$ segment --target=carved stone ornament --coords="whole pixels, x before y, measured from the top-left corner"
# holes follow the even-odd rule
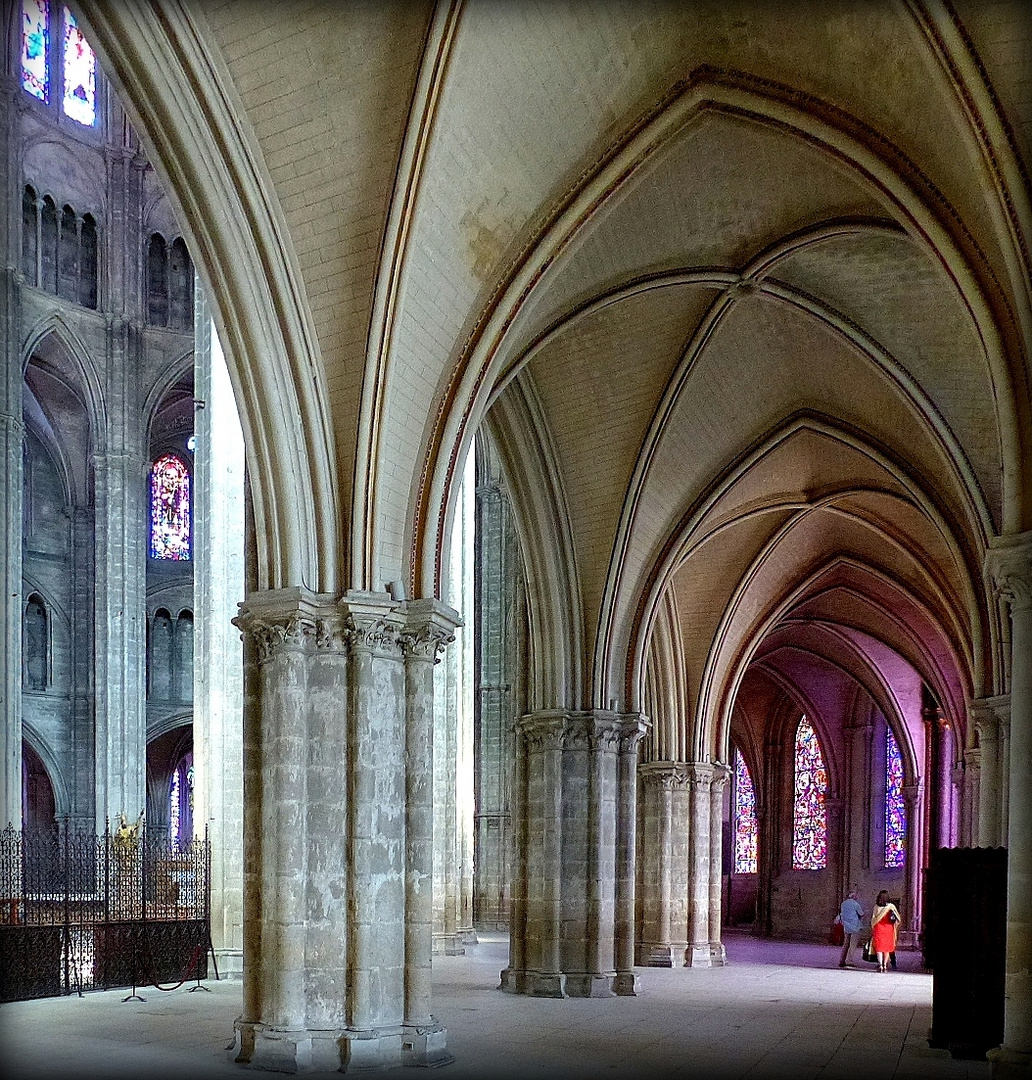
[[[346,641],[344,628],[340,617],[336,615],[320,616],[316,622],[316,631],[315,636],[316,648],[321,651],[340,651],[344,648]]]
[[[1032,610],[1032,533],[995,540],[986,555],[986,567],[991,577],[995,594],[1005,600],[1012,609]]]
[[[400,644],[404,657],[432,660],[435,664],[440,661],[446,645],[456,640],[454,633],[432,624],[426,624],[402,631],[399,637]]]
[[[299,613],[294,613],[285,621],[275,621],[257,618],[235,620],[245,634],[249,634],[254,642],[258,663],[263,664],[271,660],[281,648],[304,649],[315,637],[315,622]]]
[[[343,630],[345,638],[352,649],[363,648],[382,654],[394,656],[400,655],[401,648],[400,637],[400,628],[396,622],[382,618],[361,618],[349,613],[345,618]]]
[[[514,726],[517,737],[522,739],[529,753],[563,749],[565,741],[567,718],[564,714],[529,714],[519,718]]]
[[[645,786],[656,787],[666,791],[683,790],[688,789],[690,780],[687,764],[682,762],[651,762],[639,766],[638,774]]]

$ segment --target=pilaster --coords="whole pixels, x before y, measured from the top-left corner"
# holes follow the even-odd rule
[[[1009,611],[1011,626],[1009,745],[1007,756],[1009,802],[1007,828],[1008,867],[1007,886],[1007,939],[1004,991],[1004,1034],[1001,1046],[989,1052],[995,1078],[1029,1077],[1032,1072],[1032,531],[995,540],[986,556],[986,570],[994,589]]]

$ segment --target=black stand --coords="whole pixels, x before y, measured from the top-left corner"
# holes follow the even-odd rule
[[[138,959],[136,933],[132,935],[133,946],[132,949],[132,968],[133,972],[132,993],[128,996],[122,999],[123,1003],[127,1002],[131,1000],[146,1001],[146,999],[136,993],[137,984]]]

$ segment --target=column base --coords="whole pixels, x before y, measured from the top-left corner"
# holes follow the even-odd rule
[[[332,1030],[320,1031],[276,1029],[268,1025],[237,1020],[235,1024],[234,1060],[255,1069],[292,1074],[308,1072],[339,1071],[342,1065],[342,1042],[339,1031]]]
[[[685,942],[664,943],[652,942],[637,942],[635,948],[635,965],[647,967],[672,967],[684,957],[687,946]]]
[[[726,949],[723,942],[711,942],[710,945],[711,966],[716,967],[727,965]]]
[[[463,936],[457,933],[449,934],[434,934],[432,938],[432,955],[464,955]]]
[[[458,930],[457,935],[462,944],[474,945],[479,943],[478,937],[475,927],[469,926]]]
[[[438,1067],[453,1063],[454,1057],[446,1050],[447,1030],[439,1025],[434,1024],[427,1026],[417,1026],[407,1025],[403,1028],[402,1039],[402,1064],[406,1066],[419,1067]]]
[[[509,993],[540,997],[567,998],[566,985],[567,977],[565,973],[546,973],[505,968],[501,973],[500,989]]]
[[[617,996],[633,996],[640,991],[640,982],[633,972],[621,973],[568,972],[548,973],[533,971],[523,971],[507,968],[501,972],[499,989],[509,993],[540,997],[565,998],[603,998]]]
[[[613,983],[613,992],[618,996],[636,996],[641,993],[641,981],[639,976],[634,971],[629,972],[618,972]]]
[[[989,1050],[985,1056],[991,1061],[991,1075],[994,1080],[1030,1080],[1032,1076],[1032,1054],[1010,1050],[1003,1045]]]
[[[690,943],[685,950],[684,966],[695,968],[707,968],[713,966],[710,942]]]

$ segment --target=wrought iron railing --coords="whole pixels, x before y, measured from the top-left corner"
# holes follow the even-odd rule
[[[103,835],[75,831],[66,820],[58,833],[19,833],[10,826],[0,834],[0,1002],[116,987],[144,985],[206,978],[210,940],[210,844],[207,837],[183,844],[133,828],[107,829]]]

